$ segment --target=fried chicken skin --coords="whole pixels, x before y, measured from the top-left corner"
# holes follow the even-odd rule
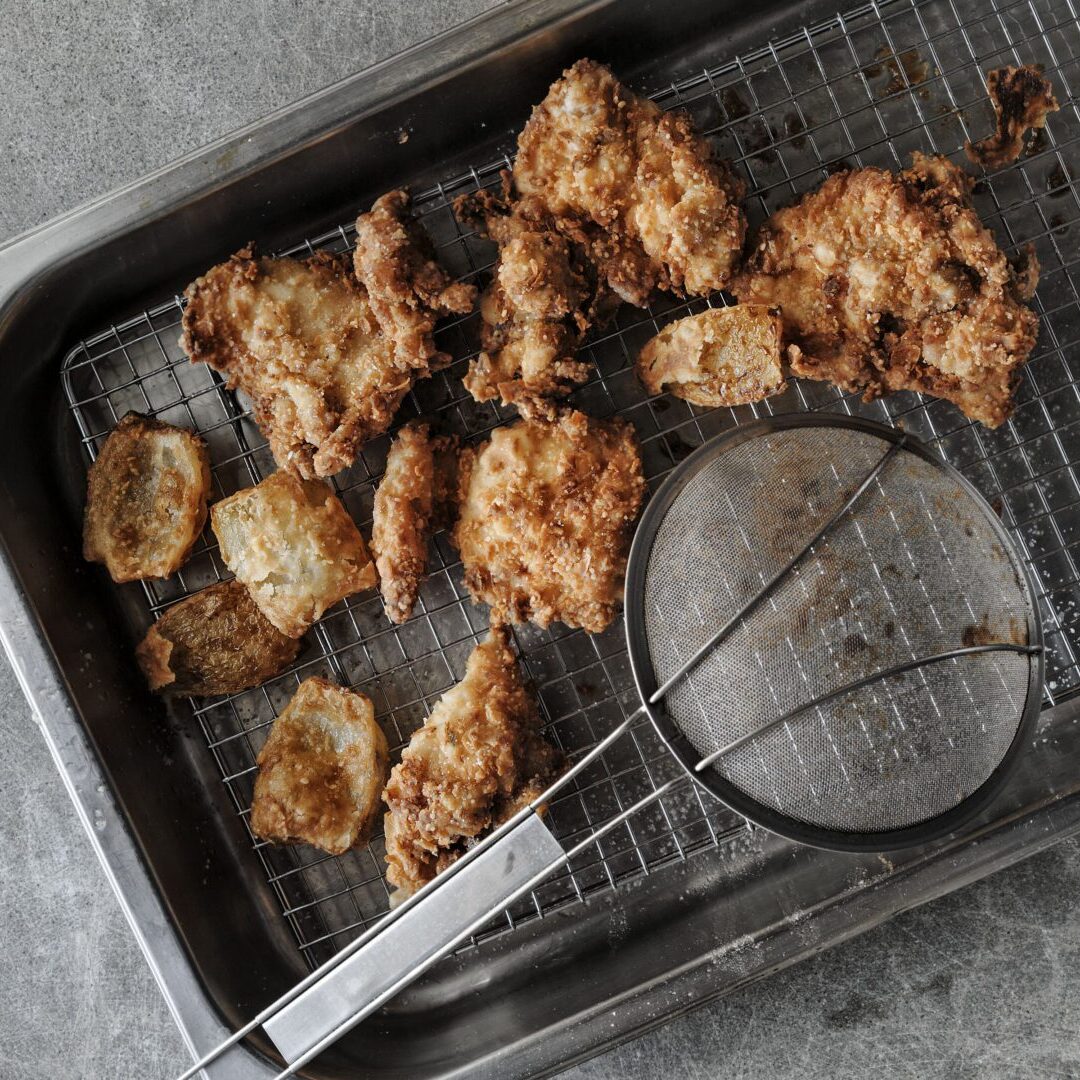
[[[261,612],[244,585],[234,579],[207,587],[169,607],[147,633],[135,651],[137,659],[152,690],[175,695],[203,696],[237,693],[258,686],[282,672],[294,660],[301,648],[301,641],[282,634]]]
[[[321,252],[304,259],[255,257],[247,247],[188,286],[180,344],[193,362],[205,362],[222,374],[231,389],[239,388],[252,400],[255,418],[279,466],[295,470],[303,477],[330,476],[353,463],[361,444],[387,430],[398,407],[415,380],[430,373],[425,363],[405,367],[398,361],[393,342],[381,331],[364,288],[357,280],[346,257]]]
[[[210,481],[209,459],[205,442],[193,433],[130,411],[117,423],[88,472],[83,535],[83,554],[86,561],[103,563],[116,583],[169,576],[182,566],[205,525]]]
[[[986,88],[995,112],[996,120],[996,132],[973,144],[969,141],[965,145],[965,152],[974,163],[988,170],[1001,168],[1017,160],[1022,152],[1027,131],[1044,128],[1048,114],[1059,110],[1060,106],[1054,95],[1052,85],[1038,69],[1032,66],[1006,66],[989,71],[986,76]]]
[[[477,401],[497,399],[516,406],[523,415],[555,416],[552,399],[563,396],[587,379],[592,366],[574,356],[590,326],[607,318],[613,309],[612,294],[600,280],[584,246],[559,232],[552,218],[535,198],[515,199],[508,174],[504,174],[501,194],[483,190],[460,197],[453,205],[459,220],[499,245],[492,283],[480,301],[482,352],[471,363],[463,384]]]
[[[303,480],[281,469],[255,486],[239,491],[214,505],[211,511],[212,528],[218,540],[222,560],[247,588],[267,619],[284,634],[294,638],[302,636],[327,609],[345,597],[376,585],[376,572],[357,527],[329,485],[320,480]]]
[[[541,735],[541,718],[532,691],[523,682],[506,627],[494,627],[488,638],[471,652],[463,680],[441,697],[422,727],[415,732],[392,772],[383,797],[389,809],[384,820],[388,882],[397,890],[395,899],[403,899],[423,886],[486,834],[541,795],[565,767],[563,755]]]
[[[429,541],[434,532],[445,526],[454,502],[457,468],[457,440],[452,436],[432,437],[428,423],[411,422],[401,428],[390,447],[384,473],[374,497],[371,551],[375,558],[384,608],[391,622],[403,623],[411,616],[425,572]]]
[[[655,287],[698,296],[727,286],[740,256],[747,228],[740,203],[746,188],[726,163],[713,160],[709,144],[694,132],[688,115],[680,111],[664,113],[656,104],[629,91],[602,65],[583,58],[566,71],[536,108],[519,138],[513,177],[520,195],[535,197],[567,233],[585,243],[613,290],[626,301],[642,307]]]
[[[318,677],[306,678],[276,721],[257,759],[258,769],[249,823],[254,835],[275,843],[308,843],[332,855],[339,855],[368,841],[381,808],[380,796],[389,772],[389,753],[385,735],[376,722],[373,705],[365,695],[347,690]]]
[[[741,304],[733,307],[711,309],[670,323],[641,349],[636,366],[637,375],[651,394],[669,393],[703,407],[737,406],[759,401],[782,390],[784,385],[781,357],[781,318],[777,309],[757,304]]]
[[[946,159],[915,154],[912,167],[898,175],[874,167],[837,174],[796,204],[777,212],[763,225],[745,267],[731,288],[741,302],[778,306],[782,310],[787,357],[794,374],[833,382],[845,390],[863,390],[868,400],[890,391],[918,391],[951,401],[969,417],[995,428],[1011,415],[1016,374],[1034,347],[1038,326],[1036,314],[1022,302],[1030,298],[1038,273],[1032,260],[1021,274],[1011,266],[968,202],[972,180]]]
[[[399,367],[405,370],[435,369],[449,363],[450,357],[436,349],[432,336],[438,317],[453,314],[467,315],[473,308],[477,291],[474,285],[453,282],[437,262],[430,239],[411,211],[409,195],[403,190],[394,190],[380,197],[368,212],[360,215],[356,223],[355,274],[366,290],[371,309],[384,334],[393,342]]]
[[[465,583],[475,601],[490,605],[494,621],[532,621],[543,627],[554,620],[598,634],[610,624],[621,601],[631,532],[646,490],[639,449],[632,427],[623,420],[596,420],[569,409],[556,420],[523,420],[494,430],[486,443],[461,453],[458,520],[453,535],[463,563]]]

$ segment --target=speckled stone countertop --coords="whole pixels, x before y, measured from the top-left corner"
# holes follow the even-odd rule
[[[1080,963],[1080,842],[1068,843],[912,913],[765,983],[679,1020],[565,1074],[575,1080],[726,1078],[1035,1078],[1080,1077],[1080,996],[1075,991]],[[329,82],[488,7],[490,0],[426,0],[408,5],[355,0],[196,0],[180,5],[154,0],[0,1],[0,238],[15,234]],[[153,1080],[174,1076],[186,1062],[178,1034],[68,802],[61,783],[7,664],[0,658],[0,951],[0,1076],[5,1080]]]

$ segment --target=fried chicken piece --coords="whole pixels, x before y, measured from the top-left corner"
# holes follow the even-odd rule
[[[746,266],[731,288],[740,301],[781,307],[787,356],[794,374],[829,381],[848,391],[863,390],[868,400],[894,390],[920,391],[953,402],[969,417],[994,428],[1010,416],[1017,369],[1028,359],[1037,335],[1037,316],[1023,303],[1037,279],[1037,265],[1031,261],[1019,277],[969,204],[971,179],[947,159],[915,154],[912,167],[898,175],[874,168],[836,174],[796,204],[775,213],[762,227]]]
[[[564,756],[541,735],[541,718],[533,695],[523,682],[506,628],[499,626],[470,654],[464,679],[443,695],[422,727],[416,731],[392,772],[383,797],[389,809],[384,820],[388,882],[398,890],[394,899],[406,898],[433,878],[490,831],[541,795],[565,767]]]
[[[495,621],[532,621],[545,628],[553,619],[597,634],[611,623],[621,600],[632,527],[642,503],[645,486],[637,438],[626,421],[594,419],[569,409],[556,420],[524,420],[493,430],[489,442],[461,453],[458,520],[453,535],[463,563],[465,583],[475,601],[489,604]]]
[[[508,174],[504,173],[502,194],[482,190],[458,198],[454,210],[460,221],[496,242],[499,249],[492,283],[480,299],[482,352],[471,363],[463,384],[478,402],[499,398],[503,404],[513,404],[525,415],[555,416],[550,398],[563,396],[587,379],[592,366],[573,357],[591,325],[605,320],[613,310],[612,293],[600,282],[584,247],[561,233],[536,199],[514,199]]]
[[[643,307],[656,287],[699,296],[727,286],[740,256],[747,226],[739,203],[746,189],[726,162],[713,161],[709,144],[695,133],[685,111],[663,113],[658,106],[623,87],[606,67],[584,58],[567,70],[536,109],[519,138],[513,177],[522,196],[535,196],[566,233],[589,245],[591,255],[612,288],[626,301]]]
[[[334,604],[345,597],[376,585],[376,572],[357,527],[327,482],[303,479],[281,469],[253,487],[244,489],[213,505],[211,512],[212,528],[218,540],[222,560],[251,593],[252,598],[272,624],[289,637],[300,637]]]
[[[257,759],[258,768],[250,817],[252,833],[274,843],[307,843],[336,856],[365,843],[372,833],[380,808],[380,795],[389,773],[389,752],[385,735],[375,720],[373,703],[363,694],[346,690],[317,676],[304,680],[277,720]]]
[[[431,437],[429,424],[414,421],[402,427],[390,448],[383,477],[374,497],[371,551],[375,558],[384,606],[389,620],[401,624],[412,614],[427,563],[428,543],[434,532],[446,525],[453,505],[456,488],[457,439],[453,436]]]
[[[705,407],[735,406],[759,401],[782,390],[784,385],[781,357],[781,317],[777,309],[758,304],[741,304],[734,307],[710,309],[669,324],[643,347],[638,357],[636,368],[639,378],[651,394],[667,393]]]
[[[205,525],[211,470],[205,442],[197,434],[129,411],[109,435],[88,472],[82,553],[87,561],[104,563],[115,583],[169,576],[182,566]]]
[[[424,362],[405,367],[397,360],[392,340],[381,332],[364,289],[354,276],[348,258],[321,252],[305,259],[255,257],[248,247],[188,286],[180,343],[193,362],[205,362],[223,375],[230,389],[240,388],[252,400],[255,418],[280,467],[295,469],[302,477],[329,476],[352,464],[361,444],[385,431],[414,381],[430,373]]]
[[[136,650],[136,657],[152,690],[177,695],[204,696],[236,693],[258,686],[282,672],[294,660],[301,648],[301,642],[281,633],[263,615],[243,584],[234,579],[210,586],[169,607],[149,630]]]
[[[965,151],[970,160],[988,170],[1000,168],[1017,160],[1023,150],[1025,137],[1029,130],[1044,128],[1048,114],[1059,110],[1060,106],[1054,95],[1052,85],[1037,68],[1027,65],[1022,67],[1006,66],[989,71],[986,76],[986,88],[995,112],[996,120],[996,132],[973,144],[969,141],[965,143]]]
[[[453,282],[437,262],[431,240],[412,213],[408,193],[396,189],[380,197],[369,212],[360,215],[356,223],[355,274],[365,288],[373,313],[384,334],[394,343],[398,364],[402,369],[434,370],[450,362],[450,356],[436,349],[432,335],[438,317],[451,314],[466,314],[472,311],[477,291],[474,285]]]

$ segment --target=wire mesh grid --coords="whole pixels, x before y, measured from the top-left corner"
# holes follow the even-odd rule
[[[635,424],[651,489],[703,440],[764,414],[807,409],[843,411],[897,424],[928,442],[983,492],[1019,540],[1033,571],[1047,634],[1047,704],[1080,687],[1080,666],[1071,640],[1080,614],[1080,387],[1070,354],[1080,337],[1080,295],[1070,242],[1080,231],[1080,192],[1076,189],[1080,114],[1071,85],[1080,79],[1080,32],[1072,0],[1019,0],[981,7],[965,0],[892,0],[860,7],[661,89],[655,96],[663,107],[685,107],[716,147],[747,178],[750,226],[843,167],[903,167],[914,148],[962,159],[962,143],[991,131],[993,118],[983,81],[984,70],[1006,63],[1039,63],[1053,81],[1061,107],[1015,165],[980,179],[974,196],[979,212],[1009,254],[1033,243],[1043,271],[1035,304],[1042,321],[1039,346],[1024,374],[1014,418],[994,432],[968,422],[950,406],[904,393],[868,404],[824,384],[795,382],[783,396],[741,409],[703,410],[668,396],[648,397],[631,370],[637,351],[663,324],[725,297],[685,302],[663,297],[645,311],[626,308],[586,346],[595,374],[572,400],[593,415],[622,414]],[[303,653],[287,674],[245,694],[191,702],[192,714],[245,829],[257,755],[274,718],[303,678],[317,673],[370,695],[396,755],[442,693],[462,676],[469,651],[486,630],[487,613],[468,600],[455,552],[440,534],[415,615],[400,628],[389,623],[374,592],[351,597],[330,611],[308,636]],[[274,469],[272,458],[242,399],[228,391],[209,368],[189,364],[177,344],[183,302],[178,295],[79,343],[63,360],[63,386],[90,459],[121,415],[131,408],[200,431],[211,449],[214,499],[254,483]],[[740,818],[689,783],[666,795],[497,919],[470,944],[704,849],[719,857],[747,828]],[[636,707],[620,620],[603,635],[527,626],[516,629],[517,645],[538,693],[549,734],[572,758],[592,746]],[[363,850],[332,858],[305,847],[274,847],[247,832],[252,849],[309,964],[320,962],[388,910],[381,837]],[[679,771],[649,725],[636,725],[549,807],[550,824],[567,845]],[[439,344],[456,358],[452,366],[415,386],[398,419],[436,414],[444,426],[474,441],[513,413],[471,401],[459,380],[476,348],[476,317],[470,316],[443,327]],[[450,271],[482,282],[493,261],[493,247],[457,225],[449,204],[461,192],[497,185],[506,157],[415,194],[415,205]],[[142,586],[150,615],[226,575],[208,531],[180,573]],[[334,486],[363,531],[369,531],[374,487],[382,471],[389,438],[368,442],[353,467],[334,478]],[[348,249],[354,229],[348,224],[303,241],[285,253]]]

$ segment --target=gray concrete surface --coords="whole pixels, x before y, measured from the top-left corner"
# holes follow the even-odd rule
[[[730,1078],[999,1078],[1080,1076],[1080,1000],[1075,991],[1080,952],[1080,844],[1069,843],[947,898],[727,1001],[697,1012],[565,1074],[572,1080]],[[348,0],[303,4],[289,0],[194,0],[186,5],[90,0],[77,4],[0,0],[0,238],[22,230],[488,5],[486,0],[430,0],[409,6]],[[3,1080],[156,1080],[174,1075],[184,1058],[179,1038],[92,854],[8,667],[0,660],[0,1058]]]

